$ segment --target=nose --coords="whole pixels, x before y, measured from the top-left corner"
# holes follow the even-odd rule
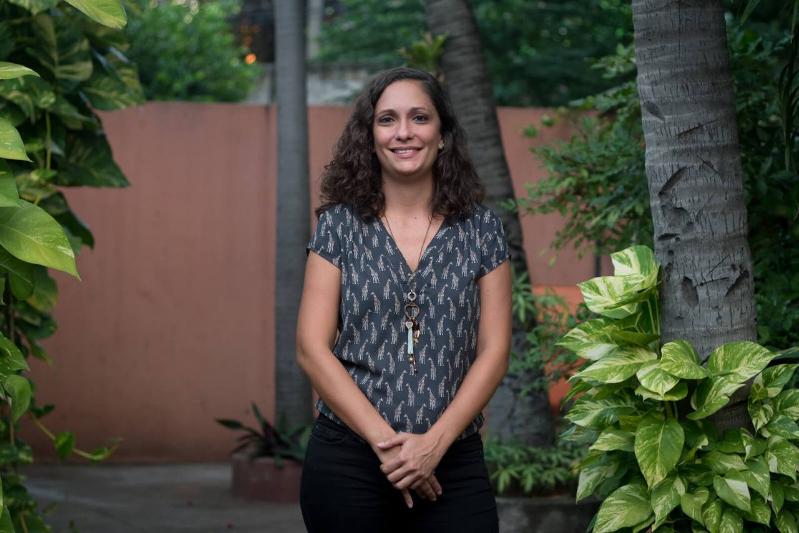
[[[398,120],[397,128],[395,132],[395,138],[398,140],[407,140],[413,137],[412,125],[410,121],[404,118]]]

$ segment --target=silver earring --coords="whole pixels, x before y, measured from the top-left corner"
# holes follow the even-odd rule
[[[440,141],[438,145],[438,149],[441,150],[444,148],[444,140]]]

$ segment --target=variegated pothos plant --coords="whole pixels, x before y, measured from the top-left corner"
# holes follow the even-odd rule
[[[634,246],[611,255],[615,275],[595,278],[579,285],[587,307],[600,316],[580,324],[565,335],[559,343],[588,361],[586,366],[571,378],[572,388],[566,400],[574,400],[566,418],[573,424],[566,432],[567,438],[590,445],[587,457],[579,465],[578,501],[592,495],[605,499],[593,521],[593,532],[601,533],[623,530],[664,532],[685,531],[717,533],[721,532],[766,531],[796,532],[799,509],[799,484],[796,477],[799,460],[799,389],[784,390],[798,364],[777,364],[779,355],[751,341],[732,342],[716,348],[703,365],[689,342],[679,340],[660,345],[658,305],[658,265],[650,248]],[[750,383],[748,403],[752,427],[729,429],[720,435],[708,417],[729,403],[731,394]]]

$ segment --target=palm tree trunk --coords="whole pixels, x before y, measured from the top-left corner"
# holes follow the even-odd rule
[[[305,29],[304,2],[293,0],[277,0],[276,5],[276,91],[278,114],[278,169],[276,297],[275,318],[276,335],[275,370],[276,392],[275,396],[276,414],[284,417],[290,426],[309,422],[312,416],[310,383],[296,363],[295,333],[306,257],[305,246],[310,234],[310,220],[308,169],[308,140],[306,88]]]
[[[655,253],[663,268],[661,296],[661,326],[663,343],[679,338],[688,340],[705,360],[719,344],[736,340],[756,340],[756,321],[751,257],[747,239],[747,218],[743,189],[735,105],[723,9],[719,0],[635,0],[632,5],[634,21],[638,85],[646,147],[646,168],[655,232]],[[730,412],[720,418],[746,420],[745,404],[738,404],[738,415]]]
[[[515,275],[520,276],[529,273],[522,244],[521,226],[517,215],[499,208],[500,201],[515,198],[509,170],[505,159],[490,81],[482,53],[481,41],[472,12],[466,0],[427,0],[426,13],[429,28],[434,35],[447,35],[441,65],[454,108],[468,136],[470,151],[478,172],[486,186],[487,204],[499,214],[505,228]],[[554,435],[553,422],[546,390],[536,390],[523,397],[517,393],[526,383],[543,378],[543,369],[518,375],[507,375],[488,407],[488,424],[490,433],[504,439],[517,438],[530,445],[543,446],[552,444]],[[534,318],[523,324],[514,316],[512,348],[515,353],[526,353],[529,347],[525,333],[534,327]]]

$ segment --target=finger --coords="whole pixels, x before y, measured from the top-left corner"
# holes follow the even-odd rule
[[[429,482],[432,488],[435,492],[436,494],[440,496],[443,492],[443,490],[440,484],[435,475],[436,474],[431,474],[431,475],[428,479]]]
[[[409,469],[406,467],[402,467],[393,471],[386,476],[391,483],[395,483],[409,475]]]
[[[421,479],[414,483],[411,487],[419,494],[427,499],[431,501],[436,501],[436,494],[432,486],[429,481],[424,479]]]
[[[408,508],[412,508],[413,506],[413,500],[408,490],[401,490],[402,494],[406,504]]]
[[[378,448],[384,449],[388,449],[393,447],[399,445],[403,444],[407,439],[409,434],[405,433],[398,433],[398,434],[386,440],[377,443]]]
[[[408,474],[408,475],[400,480],[393,485],[398,489],[402,490],[407,489],[415,482],[419,479],[417,475]]]
[[[397,458],[386,462],[381,464],[380,467],[381,472],[387,475],[396,470],[402,466],[404,462],[402,459]]]

